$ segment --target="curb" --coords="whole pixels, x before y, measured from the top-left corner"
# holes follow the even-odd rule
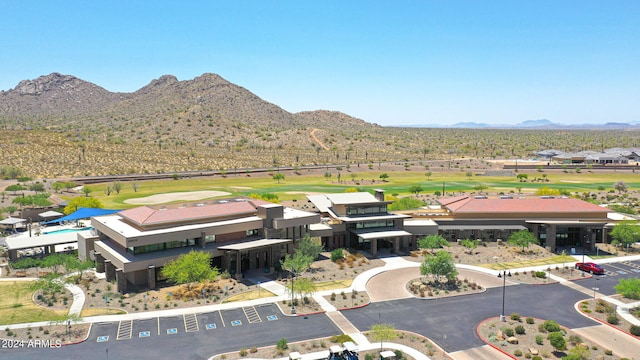
[[[496,346],[483,337],[480,333],[479,328],[486,322],[493,319],[499,319],[499,317],[492,317],[486,319],[479,323],[477,327],[476,328],[476,333],[481,340],[486,344],[504,354],[513,359],[518,359],[512,355],[511,354]]]
[[[624,330],[621,328],[614,326],[614,325],[597,318],[588,313],[584,312],[580,307],[580,303],[581,303],[586,300],[580,300],[574,304],[574,308],[581,314],[584,316],[589,318],[597,322],[607,326],[620,332],[628,335],[637,340],[640,340],[640,336],[638,336],[634,335],[629,332]]]

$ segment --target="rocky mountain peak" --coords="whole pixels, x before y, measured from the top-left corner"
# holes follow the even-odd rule
[[[48,91],[57,90],[68,90],[76,87],[84,81],[70,75],[65,75],[55,72],[48,75],[38,77],[37,79],[31,80],[22,80],[13,90],[22,95],[40,95]]]

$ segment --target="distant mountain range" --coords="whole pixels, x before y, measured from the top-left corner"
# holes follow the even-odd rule
[[[492,124],[472,122],[461,122],[451,125],[445,126],[423,125],[412,125],[412,127],[438,127],[461,128],[474,129],[472,128],[482,129],[489,128],[512,129],[583,129],[606,129],[610,130],[615,129],[640,129],[640,123],[631,123],[609,122],[602,124],[584,123],[586,124],[563,124],[555,123],[547,119],[539,119],[537,120],[528,120],[514,124]]]

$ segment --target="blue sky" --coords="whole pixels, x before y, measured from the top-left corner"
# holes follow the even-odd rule
[[[55,72],[77,76],[112,91],[133,92],[166,73],[185,81],[210,71],[291,112],[320,109],[337,110],[379,125],[444,125],[469,121],[504,124],[544,118],[560,124],[640,121],[640,1],[541,0],[413,1],[302,1],[112,1],[0,0],[0,90],[12,89],[20,81]]]

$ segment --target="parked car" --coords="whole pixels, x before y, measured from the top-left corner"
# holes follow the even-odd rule
[[[595,263],[591,262],[584,262],[586,263],[577,262],[575,266],[576,269],[591,273],[592,274],[604,274],[604,269],[599,265]]]

